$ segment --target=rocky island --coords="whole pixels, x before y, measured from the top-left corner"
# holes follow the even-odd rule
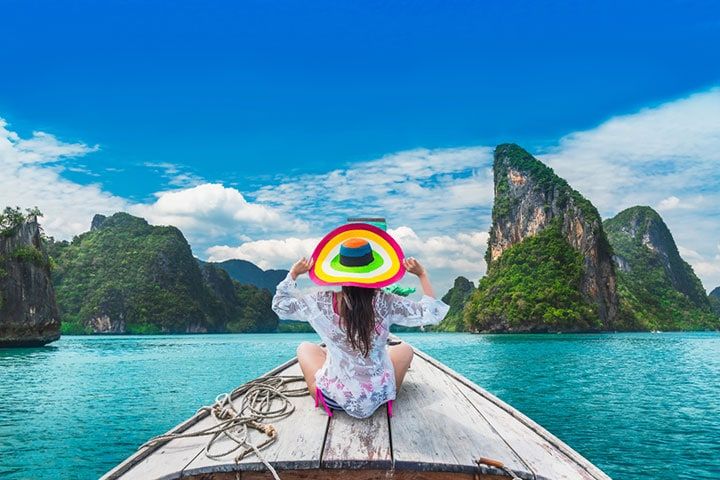
[[[51,242],[49,251],[57,264],[54,280],[64,333],[182,333],[269,332],[276,330],[278,320],[271,308],[271,293],[265,289],[235,281],[223,269],[212,263],[200,262],[193,257],[190,246],[180,230],[171,226],[151,226],[144,219],[120,212],[108,217],[97,215],[93,218],[90,230],[76,237],[71,241]]]
[[[474,283],[462,276],[458,276],[455,280],[453,285],[442,298],[443,302],[450,306],[447,314],[441,323],[435,327],[430,329],[436,331],[461,332],[465,330],[463,314],[463,310],[468,298],[472,294],[475,289]]]
[[[41,229],[37,219],[40,214],[37,210],[23,214],[19,208],[6,208],[0,215],[0,347],[39,346],[55,341],[60,337],[60,322],[51,275],[50,260],[45,248]]]
[[[594,331],[614,329],[619,306],[612,252],[596,208],[550,169],[517,145],[506,144],[496,147],[493,166],[495,196],[486,259],[488,266],[487,275],[480,280],[478,288],[469,298],[464,310],[464,319],[467,327],[475,331],[531,332],[574,331]]]

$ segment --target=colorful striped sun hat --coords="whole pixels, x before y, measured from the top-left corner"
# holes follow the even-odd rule
[[[363,223],[350,223],[335,229],[326,235],[316,247],[312,255],[314,262],[309,274],[312,281],[320,285],[329,285],[356,286],[370,288],[381,288],[397,281],[406,273],[402,262],[404,255],[402,249],[388,233],[374,225]]]

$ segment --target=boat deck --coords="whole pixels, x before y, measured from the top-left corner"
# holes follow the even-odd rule
[[[602,471],[529,418],[431,357],[416,349],[416,355],[395,403],[393,416],[389,418],[385,408],[379,408],[370,419],[357,420],[340,411],[329,418],[321,407],[316,409],[310,396],[290,398],[297,410],[287,418],[273,422],[279,433],[276,442],[260,452],[273,465],[282,479],[356,478],[481,479],[506,479],[510,476],[499,468],[476,462],[482,457],[501,462],[521,479],[578,479],[595,480],[610,479]],[[252,454],[236,464],[232,454],[218,461],[209,458],[203,453],[208,437],[174,439],[158,447],[142,449],[105,475],[103,479],[135,480],[191,478],[200,479],[273,478],[259,459]],[[205,413],[199,413],[170,432],[191,432],[211,425],[216,421]],[[274,375],[297,375],[301,373],[295,358],[267,373]],[[224,447],[221,440],[217,445],[218,450]]]

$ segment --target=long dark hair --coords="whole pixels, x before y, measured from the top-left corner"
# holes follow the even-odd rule
[[[373,338],[375,327],[375,321],[373,299],[377,289],[347,286],[342,286],[342,301],[340,301],[339,313],[344,322],[348,341],[355,350],[359,350],[362,355],[366,357],[370,350]]]

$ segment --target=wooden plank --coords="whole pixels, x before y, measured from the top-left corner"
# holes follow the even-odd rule
[[[104,475],[100,480],[133,479],[148,479],[153,478],[167,480],[179,478],[184,467],[201,453],[207,443],[207,438],[181,438],[153,447],[139,450]],[[214,420],[203,410],[172,429],[168,433],[182,433],[200,430],[214,424]],[[297,358],[292,358],[262,376],[279,374],[290,367],[297,364]]]
[[[390,425],[395,469],[436,470],[463,472],[478,472],[476,460],[481,457],[491,458],[502,462],[523,478],[533,478],[533,473],[492,428],[467,399],[458,391],[450,377],[420,357],[416,357],[399,392]],[[501,474],[497,469],[487,468],[482,473]]]
[[[456,385],[461,393],[470,401],[503,438],[538,474],[539,478],[611,480],[605,473],[566,444],[531,419],[460,374],[423,352],[415,349],[417,356],[424,359],[456,380]]]
[[[261,451],[261,455],[277,469],[319,469],[325,435],[328,425],[328,418],[322,409],[315,409],[313,398],[308,395],[289,398],[296,409],[289,417],[271,422],[278,429],[278,436],[276,441]],[[240,470],[265,470],[266,468],[260,459],[254,455],[249,455],[242,459],[239,465],[234,462],[235,452],[217,460],[209,458],[204,454],[198,455],[183,471],[183,476],[217,472],[232,472]],[[230,439],[219,439],[212,450],[221,451],[235,445]],[[301,375],[299,365],[295,364],[281,374],[285,375]],[[252,438],[259,441],[265,438],[262,433],[252,431]]]
[[[339,468],[358,469],[371,468],[376,469],[391,468],[392,462],[389,426],[386,406],[382,405],[368,419],[356,419],[341,411],[334,411],[333,416],[330,420],[321,462],[323,468]]]

